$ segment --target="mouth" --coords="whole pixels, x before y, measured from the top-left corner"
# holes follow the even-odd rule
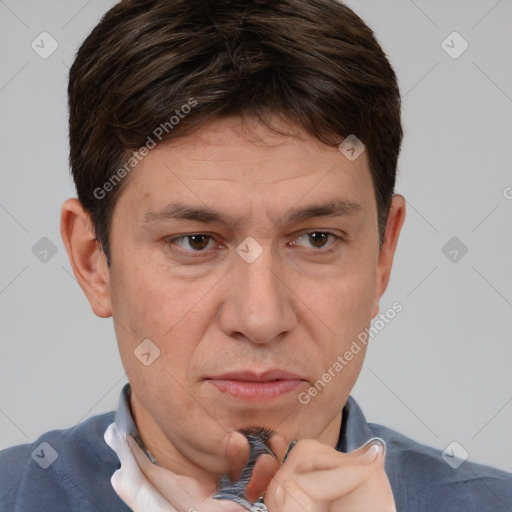
[[[256,402],[267,402],[270,400],[276,399],[293,391],[306,381],[301,376],[279,369],[275,369],[260,373],[256,373],[249,371],[240,371],[227,373],[215,376],[209,377],[206,380],[220,392],[241,400]]]

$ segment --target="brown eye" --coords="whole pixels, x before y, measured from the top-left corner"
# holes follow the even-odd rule
[[[189,243],[190,247],[195,248],[193,249],[201,250],[207,247],[210,237],[207,235],[193,235],[187,238],[189,238]]]
[[[305,233],[298,238],[292,245],[309,246],[318,249],[329,248],[335,246],[339,241],[343,240],[342,237],[335,235],[334,233],[317,231],[313,231]],[[327,243],[330,237],[333,241],[332,243]],[[307,244],[301,242],[306,240]]]
[[[208,245],[212,237],[208,235],[204,234],[194,234],[190,235],[185,235],[172,239],[167,242],[170,244],[175,244],[182,248],[191,252],[200,252],[204,250]]]
[[[316,247],[320,248],[324,246],[327,241],[330,234],[329,233],[319,232],[315,232],[308,234],[313,245]]]

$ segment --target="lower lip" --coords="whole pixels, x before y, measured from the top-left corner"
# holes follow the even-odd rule
[[[298,379],[288,379],[284,380],[278,380],[263,382],[246,381],[224,380],[208,380],[220,391],[236,398],[248,401],[266,401],[277,398],[291,392],[297,388],[303,381]]]

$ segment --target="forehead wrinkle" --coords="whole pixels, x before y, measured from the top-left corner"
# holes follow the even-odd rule
[[[273,185],[281,183],[288,182],[301,179],[305,177],[309,177],[311,175],[306,172],[303,174],[289,177],[285,178],[277,178],[273,180],[265,181],[260,180],[256,181],[248,179],[247,173],[241,171],[239,177],[228,178],[226,177],[202,176],[187,176],[186,179],[188,181],[224,181],[238,183],[249,183],[253,185]],[[262,177],[263,173],[257,176]],[[268,174],[272,174],[270,171]]]

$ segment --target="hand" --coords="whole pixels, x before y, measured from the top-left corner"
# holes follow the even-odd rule
[[[290,453],[286,461],[275,474],[265,494],[265,503],[271,512],[396,512],[393,495],[384,467],[384,444],[379,440],[373,439],[357,450],[347,454],[339,452],[328,446],[313,440],[300,440]]]
[[[264,455],[259,458],[246,491],[248,501],[256,501],[265,490],[265,502],[270,512],[395,512],[394,498],[384,468],[384,448],[380,440],[372,440],[357,450],[348,454],[341,453],[328,446],[313,440],[300,440],[290,453],[284,465],[278,466],[285,453],[287,444],[282,434],[275,434],[270,441],[270,446],[277,459]],[[217,489],[206,488],[192,478],[183,476],[151,463],[144,453],[134,440],[128,436],[127,440],[141,470],[156,490],[168,503],[168,512],[243,512],[244,508],[234,502],[211,499]],[[238,479],[248,456],[247,441],[240,435],[233,433],[225,453],[232,468],[230,476],[233,481]]]
[[[157,507],[159,512],[246,512],[243,507],[231,501],[220,501],[212,498],[217,490],[216,486],[209,486],[199,483],[196,479],[181,475],[157,465],[153,464],[132,437],[127,436],[126,440],[133,454],[140,469],[152,488],[152,496],[148,497],[140,495],[139,489],[129,488],[123,485],[120,497],[136,512],[154,511]],[[229,475],[233,481],[238,479],[247,459],[249,452],[249,447],[245,438],[240,433],[233,433],[229,438],[226,450],[227,461],[232,469]],[[268,466],[263,465],[267,469],[262,471],[256,487],[267,486],[271,478],[277,468],[273,468],[272,475],[268,477]]]

